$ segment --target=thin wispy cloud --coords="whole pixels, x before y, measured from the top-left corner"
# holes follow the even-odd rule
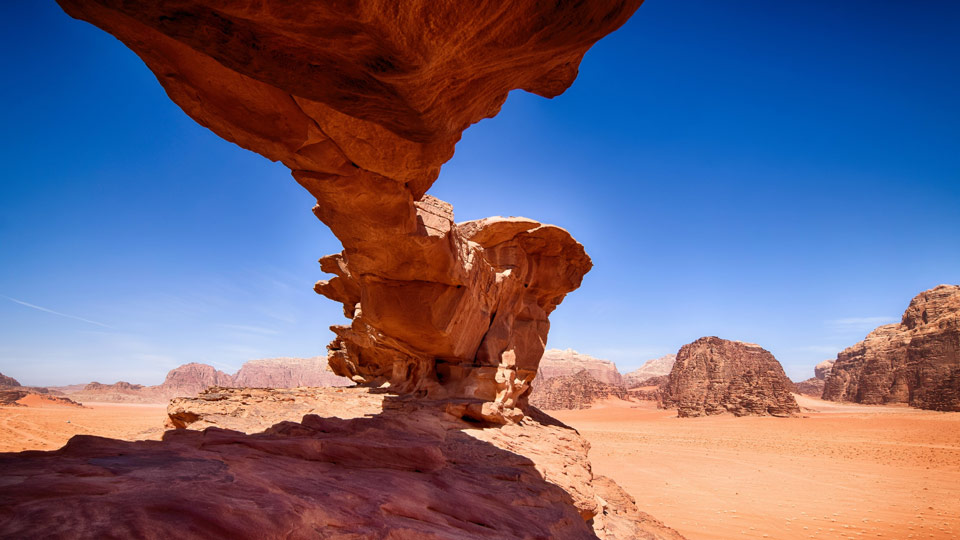
[[[16,299],[4,295],[0,295],[4,298],[12,302],[40,311],[63,317],[72,319],[99,326],[106,328],[114,328],[103,323],[74,315],[64,313]]]
[[[840,331],[871,330],[881,325],[897,322],[897,318],[886,316],[873,316],[869,317],[859,317],[843,318],[826,321],[827,325],[835,330]]]

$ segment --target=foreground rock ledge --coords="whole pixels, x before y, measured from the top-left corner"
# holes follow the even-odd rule
[[[522,89],[550,98],[561,93],[574,81],[583,55],[597,40],[621,26],[643,0],[593,0],[589,2],[467,2],[448,0],[333,2],[182,0],[154,3],[107,0],[58,0],[68,15],[91,22],[117,37],[143,59],[169,95],[191,117],[227,140],[289,166],[297,181],[318,199],[314,211],[344,245],[344,252],[321,259],[321,269],[336,276],[316,284],[316,291],[341,303],[351,324],[333,327],[337,337],[329,347],[333,371],[355,381],[432,398],[469,398],[477,401],[470,413],[477,419],[507,421],[522,419],[529,384],[535,376],[549,328],[548,316],[592,266],[582,247],[563,229],[520,218],[493,218],[457,224],[450,205],[425,195],[466,127],[497,113],[511,90]]]
[[[609,479],[593,476],[587,457],[588,443],[570,428],[541,413],[511,425],[487,425],[461,420],[464,403],[416,400],[360,388],[326,388],[277,390],[213,388],[196,398],[179,398],[170,405],[171,422],[186,428],[167,432],[162,441],[129,442],[77,435],[62,450],[0,455],[0,538],[156,538],[503,539],[682,539],[680,535],[637,509],[632,499]],[[304,414],[299,422],[286,421],[293,411]]]

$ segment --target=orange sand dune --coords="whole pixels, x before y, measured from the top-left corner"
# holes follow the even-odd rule
[[[159,439],[163,432],[163,424],[166,417],[166,405],[149,404],[84,403],[84,407],[57,404],[28,396],[19,402],[23,407],[0,407],[0,452],[7,452],[27,450],[51,450],[60,448],[75,434],[86,434],[128,440]]]
[[[737,417],[676,418],[675,411],[658,410],[649,404],[606,403],[590,410],[550,412],[579,431],[593,444],[590,456],[596,473],[612,477],[637,499],[638,506],[688,536],[691,540],[753,538],[788,539],[852,539],[875,538],[900,539],[943,539],[960,537],[960,413],[941,413],[908,408],[839,404],[799,397],[805,418]]]

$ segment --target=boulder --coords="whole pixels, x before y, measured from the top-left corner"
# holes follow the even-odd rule
[[[736,416],[753,415],[790,416],[801,412],[792,392],[794,385],[786,376],[781,366],[771,353],[755,344],[727,340],[716,337],[704,337],[682,347],[678,353],[676,361],[662,394],[664,407],[677,407],[679,417],[692,417],[725,413],[729,412]]]

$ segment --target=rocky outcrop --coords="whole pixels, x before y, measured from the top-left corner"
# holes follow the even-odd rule
[[[616,366],[613,362],[578,353],[577,351],[570,349],[563,350],[557,349],[550,349],[545,351],[541,359],[537,374],[537,381],[563,376],[570,376],[585,371],[596,380],[607,384],[619,386],[623,386],[623,379]]]
[[[491,218],[456,224],[450,205],[425,195],[466,127],[496,114],[511,90],[520,88],[549,98],[560,94],[574,81],[582,55],[599,39],[624,23],[642,0],[511,4],[410,0],[399,10],[394,2],[335,3],[331,2],[291,3],[277,0],[239,5],[193,0],[144,5],[102,0],[59,0],[66,12],[105,29],[131,48],[154,73],[170,98],[195,120],[226,139],[288,166],[299,183],[318,199],[313,211],[343,243],[344,251],[321,259],[321,269],[335,277],[316,283],[316,291],[341,303],[350,324],[333,327],[336,337],[329,347],[330,364],[336,373],[359,382],[437,399],[447,397],[475,400],[471,414],[484,419],[519,419],[549,330],[548,316],[569,292],[577,288],[592,264],[580,244],[561,228],[522,218]]]
[[[621,385],[614,385],[599,381],[589,371],[583,370],[575,374],[536,380],[530,398],[530,404],[544,410],[560,410],[583,409],[589,408],[596,402],[611,398],[627,399],[627,390]]]
[[[335,375],[330,369],[326,357],[298,358],[283,357],[247,361],[232,378],[230,386],[241,387],[272,388],[350,386],[354,383],[349,379]]]
[[[835,360],[826,360],[815,365],[815,376],[809,379],[795,383],[795,392],[801,394],[819,398],[822,396],[825,386],[825,381],[827,376],[831,370]]]
[[[642,386],[650,386],[649,379],[669,375],[676,360],[676,354],[669,354],[658,358],[647,361],[639,368],[626,374],[623,376],[624,384],[629,388],[634,388]]]
[[[839,353],[825,384],[823,399],[837,401],[851,401],[864,404],[905,403],[918,408],[949,411],[960,411],[960,285],[941,285],[913,297],[899,324],[879,326],[863,340]]]
[[[726,340],[715,337],[705,337],[681,347],[667,384],[663,389],[663,405],[668,408],[677,407],[680,418],[718,414],[729,412],[737,416],[756,415],[788,416],[799,413],[799,407],[791,392],[795,386],[786,376],[781,366],[771,353],[755,344]]]
[[[464,421],[466,402],[436,403],[359,388],[270,391],[251,389],[216,389],[180,403],[194,421],[165,434],[163,441],[126,442],[89,436],[76,436],[60,451],[0,455],[0,537],[86,538],[121,537],[189,538],[309,538],[481,539],[524,538],[681,539],[680,535],[637,509],[632,499],[607,478],[594,476],[587,458],[588,444],[577,432],[544,415],[503,426]],[[329,417],[328,409],[345,418]]]
[[[0,388],[5,387],[20,387],[21,385],[17,380],[11,377],[3,375],[4,374],[0,373]]]

